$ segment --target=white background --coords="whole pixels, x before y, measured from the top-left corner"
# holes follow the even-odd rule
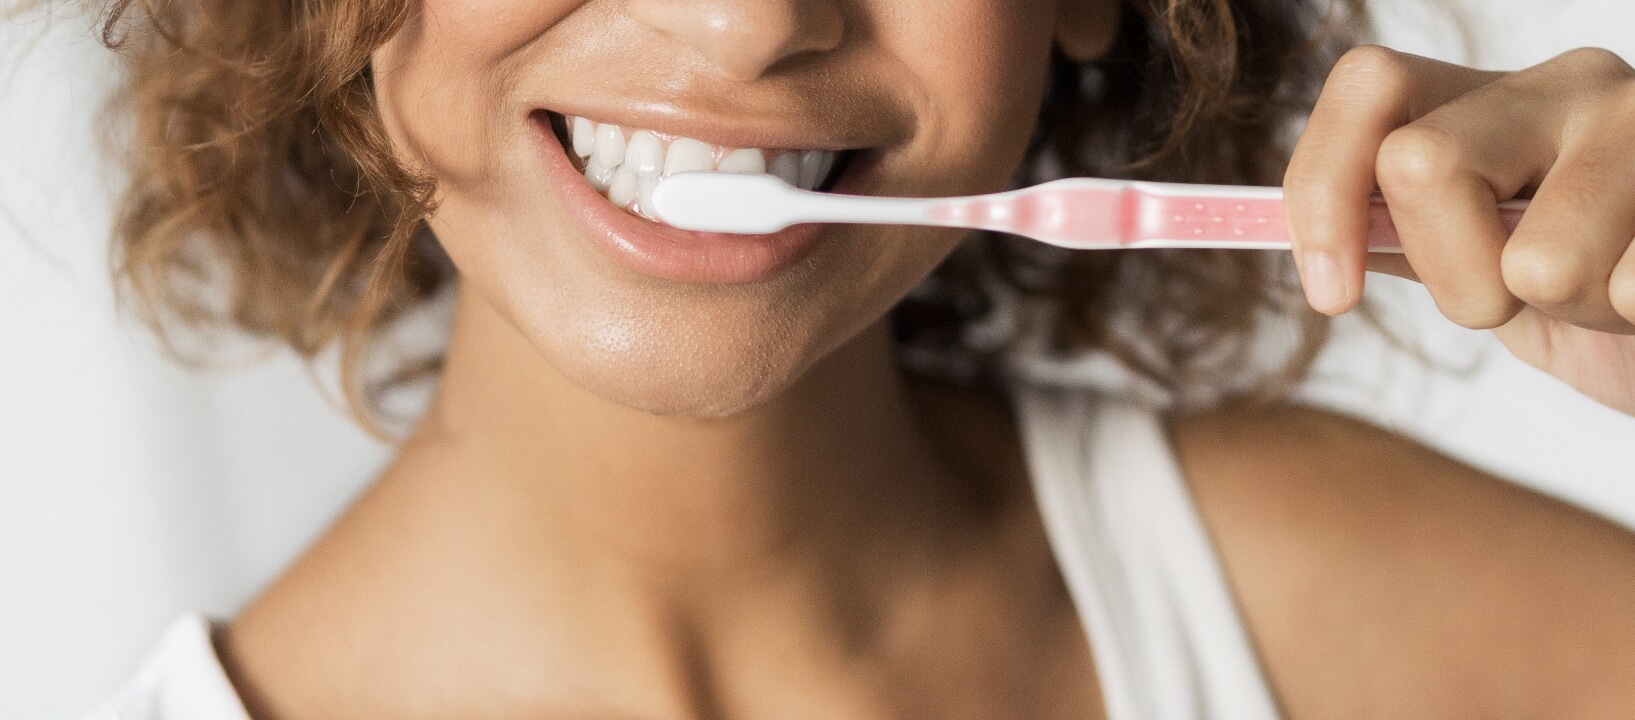
[[[114,690],[165,623],[187,608],[228,616],[323,526],[384,460],[388,449],[361,434],[314,389],[301,365],[282,355],[232,371],[192,374],[161,359],[144,333],[116,315],[106,274],[105,231],[115,179],[99,158],[92,117],[110,80],[111,60],[87,34],[83,20],[69,19],[51,25],[0,23],[0,718],[72,718]],[[1385,355],[1368,336],[1356,333],[1332,347],[1308,396],[1400,429],[1467,460],[1635,524],[1635,421],[1586,401],[1493,349],[1486,334],[1464,331],[1437,318],[1416,285],[1375,282],[1375,292],[1406,311],[1402,321],[1445,358],[1482,363],[1466,377],[1429,376]],[[1635,59],[1635,9],[1625,0],[1485,0],[1469,9],[1476,64],[1501,70],[1538,62],[1571,47],[1600,44]],[[1394,0],[1381,8],[1386,44],[1446,59],[1468,60],[1449,21],[1418,0]]]

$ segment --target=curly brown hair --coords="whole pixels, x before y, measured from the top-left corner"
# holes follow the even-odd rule
[[[101,24],[103,42],[126,56],[127,75],[115,101],[120,122],[128,122],[131,183],[114,228],[113,270],[143,317],[168,339],[169,327],[236,330],[285,343],[309,361],[329,347],[339,347],[342,389],[354,416],[371,428],[382,389],[436,364],[412,365],[385,382],[365,382],[360,367],[383,332],[450,283],[455,273],[424,225],[433,208],[433,181],[400,163],[383,129],[372,91],[370,56],[408,19],[410,0],[110,0]],[[1288,154],[1287,130],[1307,112],[1327,70],[1363,25],[1363,0],[1124,0],[1116,42],[1109,55],[1083,65],[1057,55],[1035,141],[1017,182],[1072,175],[1236,184],[1277,184]],[[1283,255],[1232,251],[1057,252],[998,236],[978,235],[966,244],[894,313],[894,327],[903,346],[966,349],[969,326],[991,311],[993,282],[1055,308],[1046,331],[1054,352],[1104,351],[1173,392],[1218,384],[1242,364],[1242,349],[1266,310],[1297,322],[1296,349],[1253,392],[1270,397],[1301,377],[1327,336],[1324,319],[1304,308]]]
[[[1304,376],[1329,336],[1328,318],[1307,308],[1287,254],[1222,250],[1069,251],[997,234],[981,233],[939,269],[933,281],[897,309],[898,337],[930,368],[948,374],[984,373],[1015,341],[1017,332],[975,343],[968,330],[991,313],[994,291],[1020,296],[1048,310],[1037,331],[1051,355],[1072,358],[1090,351],[1103,351],[1181,404],[1227,400],[1270,401],[1281,397]],[[1057,52],[1034,140],[1017,178],[1019,186],[1070,176],[1223,184],[1278,185],[1295,135],[1336,59],[1369,31],[1365,0],[1124,0],[1115,44],[1105,57],[1079,64]],[[1279,362],[1252,368],[1256,334],[1271,319],[1281,319],[1291,335]],[[1359,314],[1383,331],[1372,307],[1365,304]],[[1414,351],[1387,332],[1390,343]]]

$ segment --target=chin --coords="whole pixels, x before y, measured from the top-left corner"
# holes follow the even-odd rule
[[[676,308],[666,313],[578,313],[578,323],[532,323],[524,332],[554,370],[585,392],[640,412],[661,416],[718,419],[741,415],[767,403],[796,383],[826,353],[813,329],[760,312],[752,322],[736,319],[737,313],[713,314],[703,308]]]
[[[670,374],[653,375],[650,381],[624,382],[608,377],[607,367],[601,367],[583,376],[570,378],[583,389],[634,410],[657,416],[704,419],[722,419],[740,416],[765,404],[798,379],[768,363],[749,361],[738,367],[715,366],[710,374],[701,374],[682,369]]]

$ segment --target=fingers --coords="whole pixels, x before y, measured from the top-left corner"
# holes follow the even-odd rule
[[[1635,261],[1629,260],[1635,243],[1635,206],[1627,190],[1635,186],[1635,167],[1623,160],[1626,147],[1635,143],[1635,133],[1626,130],[1635,119],[1635,111],[1621,121],[1607,124],[1616,131],[1608,134],[1606,140],[1571,148],[1542,182],[1532,204],[1502,255],[1503,283],[1521,300],[1553,317],[1577,326],[1608,333],[1635,334],[1635,298],[1626,296],[1635,290]]]
[[[1446,317],[1468,328],[1489,329],[1506,323],[1524,306],[1506,285],[1501,264],[1510,232],[1496,207],[1550,167],[1557,150],[1546,138],[1555,136],[1537,129],[1553,127],[1551,118],[1526,118],[1492,112],[1509,100],[1509,90],[1496,84],[1478,89],[1393,132],[1382,142],[1376,162],[1376,176],[1404,248],[1404,256]]]
[[[1625,252],[1622,258],[1615,268],[1609,284],[1609,301],[1620,317],[1635,324],[1635,244],[1632,244]]]
[[[1387,136],[1420,116],[1499,76],[1374,46],[1362,46],[1347,53],[1332,72],[1292,157],[1284,180],[1286,213],[1294,243],[1296,260],[1310,304],[1319,311],[1336,315],[1354,307],[1362,294],[1369,200],[1377,185],[1376,159]]]
[[[1508,74],[1480,72],[1379,48],[1364,48],[1347,55],[1331,76],[1285,178],[1286,206],[1303,282],[1313,308],[1332,314],[1351,309],[1360,297],[1364,267],[1422,281],[1445,316],[1469,328],[1499,328],[1529,306],[1554,319],[1602,332],[1635,334],[1635,260],[1626,261],[1635,240],[1635,207],[1626,190],[1635,186],[1635,164],[1623,160],[1635,142],[1635,72],[1614,54],[1595,50],[1573,51],[1527,71]],[[1368,199],[1376,186],[1385,197],[1405,253],[1400,258],[1366,257]],[[1530,185],[1540,189],[1514,234],[1501,219],[1497,206]]]
[[[1375,48],[1349,54],[1327,84],[1285,178],[1285,207],[1308,299],[1316,309],[1333,314],[1350,309],[1360,297],[1363,266],[1413,277],[1424,283],[1444,315],[1469,328],[1491,328],[1516,355],[1614,407],[1633,407],[1635,302],[1635,153],[1635,69],[1607,50],[1577,50],[1514,74],[1481,73]],[[1364,260],[1372,188],[1383,194],[1403,250],[1401,257]],[[1518,218],[1498,206],[1529,186],[1538,188],[1527,211]]]

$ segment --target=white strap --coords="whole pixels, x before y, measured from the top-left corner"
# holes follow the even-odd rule
[[[211,621],[198,613],[189,613],[173,621],[127,686],[113,698],[81,720],[250,720],[216,656],[211,638]]]
[[[1157,414],[1149,408],[1098,398],[1082,391],[1021,388],[1016,391],[1035,491],[1048,534],[1087,633],[1110,720],[1276,720],[1279,715],[1216,554],[1184,482]]]

